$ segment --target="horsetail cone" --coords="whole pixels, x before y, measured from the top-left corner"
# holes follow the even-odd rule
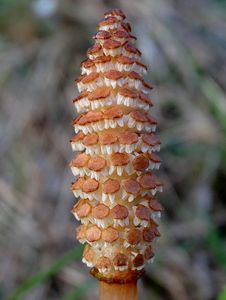
[[[152,245],[155,238],[160,235],[157,222],[163,208],[154,197],[156,193],[162,191],[162,184],[152,171],[160,167],[160,157],[154,153],[160,150],[160,142],[154,133],[158,122],[150,115],[152,104],[149,96],[152,86],[146,83],[143,78],[148,68],[141,62],[141,53],[134,45],[136,38],[132,35],[129,23],[125,23],[125,16],[121,10],[113,9],[105,14],[104,20],[99,23],[97,32],[94,37],[94,44],[87,52],[88,58],[81,63],[81,75],[76,81],[80,94],[74,101],[75,108],[80,115],[72,122],[76,134],[71,141],[72,149],[79,152],[70,164],[73,173],[76,177],[75,182],[71,184],[71,189],[75,196],[82,198],[73,206],[72,213],[82,224],[77,228],[76,236],[79,241],[86,244],[82,261],[92,268],[91,273],[99,279],[109,282],[127,282],[135,280],[140,276],[146,262],[152,261],[154,256]]]

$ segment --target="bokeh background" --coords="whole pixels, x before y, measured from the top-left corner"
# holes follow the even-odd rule
[[[143,53],[144,62],[150,66],[146,79],[155,86],[152,96],[155,106],[153,114],[159,121],[158,133],[162,141],[162,161],[161,175],[165,186],[161,201],[165,209],[161,225],[162,236],[156,247],[156,259],[153,265],[147,266],[145,275],[140,282],[140,300],[225,300],[226,294],[226,139],[226,0],[121,0],[116,1],[92,0],[32,0],[0,0],[0,156],[0,299],[51,300],[98,299],[98,284],[89,275],[88,269],[80,262],[81,248],[74,238],[76,223],[70,212],[75,199],[68,189],[73,178],[67,164],[73,156],[69,142],[73,133],[71,122],[76,115],[71,100],[78,94],[73,80],[80,74],[79,64],[85,57],[86,50],[93,43],[92,38],[98,23],[107,9],[114,7],[123,9],[132,25],[133,32],[138,38],[137,45]]]

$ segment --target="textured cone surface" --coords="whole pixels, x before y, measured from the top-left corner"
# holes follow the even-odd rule
[[[160,158],[156,153],[160,148],[160,141],[155,135],[156,121],[151,115],[152,102],[150,98],[151,86],[142,79],[148,68],[141,61],[141,52],[133,45],[136,39],[131,33],[130,25],[124,21],[125,17],[122,11],[115,9],[106,13],[104,20],[99,23],[98,31],[94,37],[95,44],[87,51],[87,60],[81,63],[81,75],[76,81],[80,94],[74,101],[75,108],[80,115],[74,120],[73,124],[76,135],[71,140],[72,149],[77,152],[70,164],[73,173],[76,177],[71,189],[75,196],[81,198],[72,209],[72,213],[82,224],[77,228],[76,237],[81,243],[87,243],[83,255],[83,262],[93,269],[92,273],[100,279],[111,281],[130,281],[140,274],[146,262],[152,261],[154,255],[152,247],[153,242],[159,234],[157,221],[163,208],[154,197],[156,193],[162,191],[162,184],[153,172],[160,167]]]

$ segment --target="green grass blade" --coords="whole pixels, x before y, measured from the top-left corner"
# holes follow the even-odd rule
[[[226,287],[225,287],[222,292],[221,292],[217,298],[217,300],[226,300]]]
[[[226,254],[225,256],[226,251],[226,247],[225,242],[223,238],[219,233],[217,229],[213,228],[211,229],[210,229],[209,233],[206,239],[206,242],[208,247],[211,251],[213,254],[217,264],[224,268],[226,267]]]
[[[8,296],[5,300],[17,300],[21,299],[22,296],[35,287],[43,283],[56,274],[66,265],[71,262],[81,257],[83,247],[81,246],[77,246],[76,248],[70,251],[65,255],[53,264],[48,270],[40,272],[31,278],[28,279],[19,286],[12,294]]]

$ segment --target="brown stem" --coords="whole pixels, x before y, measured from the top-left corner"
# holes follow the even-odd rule
[[[103,281],[100,281],[100,300],[137,300],[137,283],[135,282],[122,284],[114,283],[107,283]]]

